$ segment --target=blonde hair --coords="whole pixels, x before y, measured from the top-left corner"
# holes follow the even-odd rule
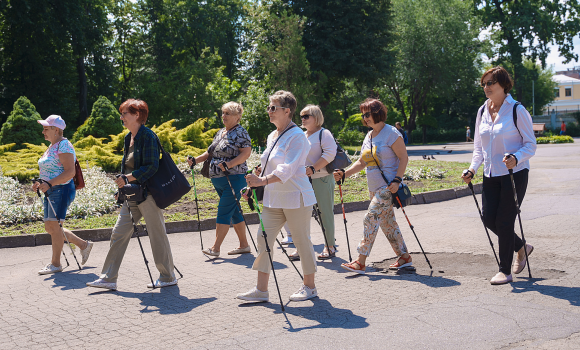
[[[239,103],[231,101],[226,103],[221,107],[222,111],[226,111],[234,115],[238,115],[239,117],[238,121],[240,120],[243,113],[243,106]]]
[[[308,105],[304,107],[300,113],[301,115],[304,113],[313,116],[315,120],[317,126],[321,126],[324,122],[324,117],[322,112],[319,106],[310,104],[308,104]]]
[[[50,127],[55,130],[56,130],[56,134],[57,133],[59,137],[63,137],[63,130],[57,127],[53,126]]]

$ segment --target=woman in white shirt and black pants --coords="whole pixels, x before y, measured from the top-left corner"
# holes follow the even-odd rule
[[[526,259],[523,242],[515,233],[514,226],[517,215],[509,169],[513,169],[513,176],[520,206],[527,188],[529,167],[529,159],[535,154],[536,144],[531,116],[523,106],[517,104],[509,93],[514,84],[508,72],[501,66],[488,69],[483,75],[480,82],[488,99],[479,110],[474,133],[474,151],[470,167],[463,176],[464,181],[469,183],[481,164],[484,164],[483,178],[482,209],[485,225],[498,236],[500,267],[500,271],[490,280],[491,284],[504,284],[512,281],[512,271],[518,275],[526,266]],[[533,246],[527,244],[526,249],[529,256],[533,250]],[[512,269],[513,252],[517,252],[517,257]]]
[[[277,234],[286,221],[292,233],[294,242],[301,259],[301,263],[304,276],[303,286],[289,298],[293,301],[307,300],[318,295],[314,282],[316,267],[315,253],[310,238],[310,223],[312,207],[316,202],[315,194],[306,174],[305,163],[310,149],[310,145],[304,133],[291,121],[297,105],[296,100],[292,93],[285,91],[278,91],[269,97],[270,103],[267,109],[271,121],[277,128],[268,136],[267,147],[261,157],[261,163],[265,168],[262,176],[247,175],[246,180],[249,187],[265,186],[262,218],[268,241],[268,246],[273,248]],[[258,240],[258,255],[253,265],[253,269],[258,271],[257,286],[247,292],[238,294],[236,298],[249,301],[269,301],[268,284],[271,267],[263,235]]]

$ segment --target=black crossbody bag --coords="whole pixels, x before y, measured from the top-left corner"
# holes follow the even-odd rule
[[[338,143],[334,137],[331,132],[337,148],[335,158],[325,166],[326,169],[329,174],[333,173],[335,169],[344,169],[348,167],[352,162],[342,147]],[[322,153],[325,151],[322,149],[322,134],[325,129],[321,128],[322,129],[319,134],[319,140]]]
[[[412,194],[409,188],[406,184],[402,183],[396,194],[396,196],[392,194],[392,203],[396,208],[400,208],[401,206],[405,207],[411,204],[412,200]],[[383,179],[388,186],[391,183],[387,179],[383,172],[377,159],[374,157],[373,152],[372,135],[371,131],[370,138],[371,146],[370,150],[371,156],[377,165]],[[400,206],[396,197],[399,197],[401,204]]]

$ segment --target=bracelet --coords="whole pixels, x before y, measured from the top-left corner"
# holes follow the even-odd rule
[[[399,183],[400,183],[404,180],[400,177],[398,176],[395,176],[394,178],[399,180],[398,184]]]
[[[396,177],[390,182],[393,183],[399,183],[400,185],[401,181],[400,177]]]
[[[311,170],[313,173],[313,175],[316,171],[314,167],[312,166],[308,166]]]

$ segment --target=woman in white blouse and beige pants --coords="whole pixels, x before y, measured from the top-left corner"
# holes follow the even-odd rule
[[[513,176],[519,204],[521,205],[527,188],[529,167],[529,159],[535,154],[536,146],[532,120],[526,109],[515,101],[509,93],[513,85],[512,79],[503,67],[498,66],[490,69],[483,74],[480,82],[488,99],[479,110],[474,135],[474,151],[470,167],[463,176],[464,181],[469,183],[479,167],[483,164],[482,212],[485,225],[498,236],[500,270],[489,282],[494,285],[512,282],[512,273],[519,274],[527,264],[523,241],[515,234],[514,226],[517,215],[509,169],[513,169]],[[527,243],[526,248],[528,255],[532,253],[534,247]],[[512,267],[513,255],[517,251],[517,258]],[[517,124],[514,123],[514,116]]]
[[[316,267],[315,253],[310,238],[310,223],[312,207],[316,202],[315,194],[306,174],[305,164],[310,148],[309,142],[303,132],[292,121],[292,116],[296,109],[296,99],[289,91],[279,91],[270,97],[270,104],[268,110],[270,121],[276,126],[276,130],[269,135],[266,149],[261,157],[261,165],[267,164],[261,177],[252,174],[245,177],[249,187],[256,187],[265,185],[262,219],[267,236],[269,247],[273,247],[278,233],[286,221],[292,233],[295,245],[301,258],[301,263],[304,276],[303,284],[298,291],[291,296],[289,300],[296,301],[306,300],[317,296],[317,292],[314,282]],[[247,292],[238,294],[236,298],[249,301],[269,301],[268,284],[271,267],[263,236],[258,238],[258,255],[252,268],[258,271],[257,286]],[[273,148],[272,147],[278,136],[282,135]]]

